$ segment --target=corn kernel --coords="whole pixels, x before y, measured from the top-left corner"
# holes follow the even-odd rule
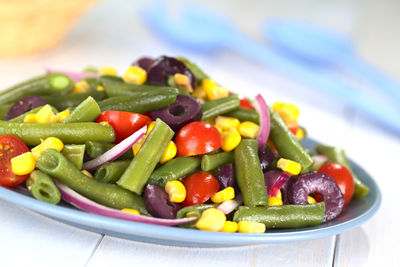
[[[121,211],[134,214],[136,215],[140,215],[140,212],[138,210],[129,208],[125,208],[121,210]]]
[[[174,83],[179,87],[184,89],[190,93],[194,92],[193,91],[193,89],[191,85],[191,81],[189,77],[185,75],[180,73],[175,73],[173,77]]]
[[[100,85],[98,85],[96,89],[98,91],[104,91],[105,90],[104,86]]]
[[[202,87],[206,94],[208,99],[211,100],[213,100],[221,98],[226,97],[229,95],[229,91],[225,88],[220,86],[210,79],[206,79],[202,81]]]
[[[91,90],[90,86],[85,80],[81,80],[81,81],[75,83],[75,86],[73,90],[72,89],[72,93],[82,93],[87,92]]]
[[[238,232],[243,233],[264,233],[266,229],[266,226],[262,223],[250,221],[239,221],[238,224]]]
[[[147,72],[142,68],[138,66],[130,66],[123,75],[122,78],[126,83],[135,84],[140,85],[145,83],[147,79]]]
[[[300,173],[302,168],[302,166],[298,163],[294,161],[282,158],[280,158],[277,163],[277,167],[283,170],[284,171],[291,173],[292,175],[296,175]]]
[[[85,170],[81,170],[82,173],[89,178],[91,178],[92,180],[93,176],[89,171]]]
[[[147,135],[143,135],[138,141],[134,143],[132,147],[134,155],[135,157],[136,155],[145,141],[147,137]]]
[[[316,204],[317,202],[313,197],[309,196],[307,196],[308,203],[311,204]]]
[[[19,155],[11,159],[11,164],[12,172],[17,175],[25,175],[31,173],[35,168],[35,160],[32,153],[30,152],[26,152],[24,153]]]
[[[276,196],[277,198],[282,199],[282,195],[281,190],[278,190],[278,192]]]
[[[269,197],[268,200],[268,205],[271,206],[282,206],[283,204],[282,199],[278,197]]]
[[[224,151],[231,151],[238,146],[241,141],[241,136],[236,128],[232,128],[228,133],[224,135],[223,139],[223,143],[222,148]]]
[[[197,86],[194,90],[192,94],[195,97],[200,99],[204,99],[203,100],[207,98],[207,95],[205,91],[204,91],[202,86]]]
[[[304,138],[305,134],[303,129],[301,128],[299,128],[296,133],[296,137],[300,140]]]
[[[36,121],[39,123],[53,123],[57,122],[57,117],[53,112],[50,106],[48,104],[44,106],[35,114]]]
[[[244,121],[246,122],[242,122],[239,126],[239,132],[243,137],[250,138],[256,138],[258,135],[260,130],[260,126],[254,123],[249,121]]]
[[[44,140],[43,145],[44,149],[51,148],[53,148],[57,150],[57,151],[61,151],[64,147],[64,146],[63,142],[59,139],[55,137],[49,137]]]
[[[41,143],[41,144],[38,145],[32,148],[31,151],[35,160],[39,157],[44,149],[43,143],[43,139]]]
[[[224,224],[223,228],[219,231],[224,232],[236,232],[238,228],[238,224],[236,222],[230,221],[226,221]]]
[[[286,124],[293,122],[295,122],[299,116],[300,112],[297,106],[293,105],[295,104],[278,102],[273,104],[273,110],[279,114],[282,118]]]
[[[211,200],[215,203],[221,203],[225,201],[233,199],[235,196],[235,192],[233,188],[234,187],[226,187],[226,188],[214,194],[211,198]]]
[[[104,66],[99,68],[99,75],[104,75],[117,76],[117,72],[115,68],[107,66]]]
[[[172,159],[176,156],[177,152],[177,148],[174,142],[170,140],[160,160],[160,163],[163,164],[168,161]]]
[[[226,218],[225,214],[221,211],[215,208],[209,208],[203,212],[201,216],[198,220],[196,224],[196,227],[201,230],[210,231],[220,231],[223,227],[225,223],[226,219]]]
[[[229,130],[232,128],[238,128],[240,124],[240,122],[238,119],[230,117],[221,116],[217,116],[215,120],[215,127],[221,127],[222,130]]]
[[[155,125],[155,121],[152,121],[149,125],[147,129],[147,130],[146,134],[149,135],[149,134],[154,127]]]
[[[32,114],[27,114],[24,118],[24,122],[31,122],[35,123],[37,122],[36,119],[36,114],[30,113]]]
[[[64,120],[70,116],[70,112],[69,109],[67,109],[58,113],[57,114],[57,121],[60,122]]]
[[[165,187],[165,191],[168,193],[170,201],[176,203],[180,203],[184,201],[186,197],[186,189],[182,182],[181,182],[177,180],[173,180],[166,183]]]

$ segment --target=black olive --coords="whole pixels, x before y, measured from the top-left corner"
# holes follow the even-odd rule
[[[144,201],[146,209],[152,216],[160,218],[171,219],[175,219],[177,211],[182,207],[178,204],[169,201],[169,197],[165,190],[157,185],[149,184],[145,186],[143,197],[144,195]]]
[[[29,95],[21,98],[14,103],[11,107],[7,113],[5,120],[10,120],[23,114],[29,111],[34,108],[41,106],[48,104],[47,103],[44,99],[39,96],[35,95]]]
[[[141,57],[133,63],[132,62],[132,66],[138,66],[147,71],[148,71],[150,67],[154,61],[154,59],[149,57]]]

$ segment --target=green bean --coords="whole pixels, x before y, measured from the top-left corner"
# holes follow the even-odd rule
[[[96,101],[90,96],[89,97],[77,106],[67,118],[62,121],[62,123],[68,123],[87,122],[93,122],[100,114],[101,113],[100,108]]]
[[[231,152],[223,152],[216,154],[208,155],[208,154],[203,156],[201,160],[201,169],[206,172],[210,171],[218,167],[229,163],[233,163],[234,159],[233,152],[229,151]]]
[[[234,153],[235,168],[236,180],[240,190],[242,192],[244,204],[249,207],[262,206],[268,206],[268,201],[267,192],[265,187],[264,176],[261,167],[260,161],[258,155],[258,142],[254,139],[242,139],[241,143],[235,148]]]
[[[160,92],[164,90],[168,90],[172,88],[173,87],[154,85],[137,85],[118,82],[108,81],[107,81],[103,83],[103,85],[106,93],[108,97],[120,96],[124,95],[129,96],[134,96],[139,95],[142,93],[151,92],[155,90],[160,90]]]
[[[232,95],[230,96],[214,100],[212,100],[208,101],[203,104],[202,105],[202,119],[203,121],[215,116],[227,113],[232,111],[240,107],[240,103],[239,99],[237,95]]]
[[[61,153],[54,149],[45,149],[36,161],[36,165],[41,171],[46,173],[72,189],[78,193],[100,204],[117,209],[130,208],[138,210],[142,214],[148,214],[145,208],[143,199],[139,196],[114,184],[103,183],[86,177],[75,165],[66,159]]]
[[[293,228],[313,226],[319,225],[323,221],[325,213],[325,206],[324,202],[308,205],[287,205],[268,207],[249,207],[241,206],[234,214],[233,221],[253,221],[265,224],[266,228]]]
[[[65,145],[62,151],[62,154],[79,169],[82,169],[83,162],[85,150],[85,145],[83,144],[76,145],[76,144],[69,144]]]
[[[176,59],[184,63],[187,68],[193,73],[196,79],[197,84],[199,84],[203,81],[202,80],[209,78],[209,76],[194,63],[188,59],[184,57],[176,57]]]
[[[102,92],[104,93],[104,89],[103,91],[98,91],[98,86],[101,86],[102,85],[98,78],[92,77],[88,77],[84,79],[84,80],[89,86],[92,92],[93,91]]]
[[[192,157],[176,157],[163,165],[154,171],[149,178],[148,183],[151,184],[156,184],[164,188],[166,183],[169,181],[176,180],[180,178],[184,177],[196,171],[200,165],[200,160],[196,158]]]
[[[124,83],[123,79],[121,77],[110,75],[103,75],[98,78],[98,79],[100,83],[104,85],[105,83],[110,82],[115,82]]]
[[[112,148],[114,145],[110,143],[99,142],[93,141],[86,141],[85,144],[85,151],[88,156],[92,158],[95,158],[101,155]],[[128,159],[132,159],[133,157],[133,151],[130,149],[127,151],[122,155],[118,158],[119,160]]]
[[[270,134],[270,138],[278,151],[281,157],[292,160],[298,163],[303,167],[301,173],[306,173],[312,168],[313,164],[313,160],[309,154],[305,149],[297,137],[288,129],[286,125],[282,119],[276,112],[270,111],[271,125]]]
[[[111,183],[115,183],[122,175],[126,169],[129,165],[130,161],[128,160],[124,160],[122,161],[116,161],[104,164],[99,167],[96,171],[94,175],[94,179],[102,182]]]
[[[127,189],[140,195],[151,174],[160,160],[163,153],[169,142],[175,133],[169,128],[169,126],[159,119],[157,119],[154,127],[146,139],[143,145],[135,156],[126,170],[118,181],[116,183],[126,189]]]
[[[74,82],[67,76],[63,74],[59,73],[48,73],[43,75],[35,77],[21,83],[15,85],[0,92],[0,104],[13,103],[17,100],[27,95],[43,95],[57,93],[66,93],[72,90],[74,86]]]
[[[44,173],[38,170],[34,170],[26,180],[26,185],[27,189],[31,192],[32,196],[37,199],[43,201],[53,204],[58,204],[61,199],[61,195],[58,189],[54,183],[51,177]]]
[[[323,145],[317,145],[315,148],[318,154],[324,155],[328,158],[328,162],[333,162],[338,163],[342,165],[348,169],[351,173],[352,174],[355,186],[353,197],[356,198],[362,198],[366,196],[368,194],[369,190],[368,186],[363,183],[354,172],[351,167],[351,166],[348,161],[344,150],[340,148],[336,147],[329,146]]]
[[[241,108],[239,108],[235,110],[228,113],[224,114],[224,116],[232,117],[236,118],[242,122],[246,121],[250,121],[255,123],[258,124],[260,123],[259,119],[259,115],[257,111],[256,110],[252,110]]]
[[[9,110],[13,105],[12,103],[10,104],[6,104],[0,105],[0,120],[5,120],[5,118]]]
[[[32,146],[40,144],[42,139],[44,140],[48,137],[57,137],[65,144],[82,144],[89,140],[104,142],[113,142],[115,139],[115,134],[112,127],[93,122],[75,123],[63,124],[65,123],[17,123],[2,121],[0,121],[0,135],[5,135],[9,134],[20,138],[23,142],[29,146]]]
[[[7,121],[9,122],[23,122],[26,116],[26,115],[36,113],[44,106],[41,106],[34,108],[10,120]],[[50,107],[54,114],[58,113],[58,110],[52,106],[50,106]]]
[[[96,90],[90,90],[92,91],[81,93],[67,94],[62,96],[62,101],[60,101],[60,96],[42,96],[43,99],[49,104],[61,111],[71,107],[74,107],[78,105],[90,96],[94,98],[96,101],[100,101],[104,98],[105,92]]]
[[[134,96],[121,96],[113,97],[103,100],[98,103],[102,111],[109,110],[126,111],[131,112],[142,113],[153,110],[163,108],[175,102],[179,91],[175,88],[171,88],[161,93],[157,92],[153,92],[146,95],[142,97]]]

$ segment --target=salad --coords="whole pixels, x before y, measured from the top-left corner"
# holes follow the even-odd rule
[[[46,73],[13,86],[0,92],[0,185],[7,187],[25,187],[35,199],[54,204],[63,201],[89,213],[138,222],[162,225],[187,227],[210,231],[253,233],[264,233],[267,229],[315,226],[338,217],[352,199],[367,196],[369,189],[354,174],[341,148],[317,144],[315,156],[303,147],[301,140],[306,134],[306,130],[298,124],[299,109],[291,103],[278,102],[268,106],[263,96],[258,95],[253,99],[241,97],[217,83],[187,58],[162,56],[157,58],[143,57],[134,62],[121,77],[112,67],[87,68],[82,73],[48,69]]]

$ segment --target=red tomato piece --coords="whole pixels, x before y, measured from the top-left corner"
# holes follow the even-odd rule
[[[188,206],[201,204],[205,202],[211,198],[215,193],[219,191],[220,186],[218,181],[215,177],[210,174],[206,172],[197,172],[185,178],[183,181],[186,191],[186,197],[183,203],[182,202],[183,206]]]
[[[11,163],[12,158],[29,151],[28,147],[18,138],[12,135],[2,135],[0,138],[0,185],[4,186],[9,187],[15,186],[25,181],[29,175],[17,175],[12,172]]]
[[[342,165],[338,163],[326,163],[321,166],[318,170],[319,173],[323,173],[333,178],[339,187],[344,196],[344,206],[346,206],[350,201],[353,195],[354,191],[354,182],[353,177],[349,170],[345,167]]]
[[[141,114],[129,112],[119,111],[103,111],[99,116],[96,121],[99,122],[108,122],[112,126],[114,130],[116,135],[116,139],[115,143],[118,143],[128,137],[141,128],[146,125],[147,127],[151,123],[151,119],[147,116]]]
[[[177,147],[177,156],[192,156],[211,152],[221,147],[222,145],[222,138],[220,133],[215,127],[210,124],[200,121],[194,121],[182,127],[177,134],[175,138],[175,143]]]
[[[251,103],[247,98],[241,98],[240,101],[240,107],[246,109],[253,110],[254,108]]]

